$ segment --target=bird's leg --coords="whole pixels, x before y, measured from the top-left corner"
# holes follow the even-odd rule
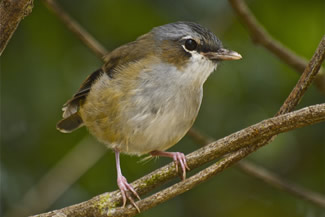
[[[184,180],[186,177],[186,169],[189,170],[190,170],[187,164],[186,159],[184,154],[180,152],[171,152],[157,151],[153,151],[149,153],[153,156],[158,156],[169,157],[173,159],[175,164],[176,170],[178,173],[178,165],[179,163],[181,167],[183,172],[182,179]]]
[[[116,167],[117,171],[117,183],[122,195],[123,199],[123,207],[125,207],[127,199],[129,200],[138,211],[140,214],[140,210],[139,208],[135,203],[133,199],[129,194],[128,191],[132,192],[139,200],[141,200],[139,196],[131,185],[127,182],[126,178],[122,175],[120,164],[120,152],[117,150],[115,150]]]

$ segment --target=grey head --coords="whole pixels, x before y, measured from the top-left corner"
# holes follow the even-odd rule
[[[208,29],[196,23],[190,22],[178,21],[180,22],[171,23],[157,27],[152,30],[157,40],[165,40],[180,41],[185,40],[190,38],[195,40],[200,43],[198,43],[198,50],[203,52],[208,51],[215,51],[223,47],[222,42]]]
[[[210,30],[203,26],[199,24],[193,22],[181,21],[176,22],[167,24],[153,28],[152,33],[157,42],[160,43],[164,41],[172,41],[182,46],[185,52],[190,55],[191,53],[196,52],[201,54],[213,61],[228,60],[234,60],[241,59],[241,55],[236,52],[224,49],[222,43]]]

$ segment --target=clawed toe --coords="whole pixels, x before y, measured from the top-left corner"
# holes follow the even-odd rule
[[[173,159],[175,163],[176,170],[178,173],[178,165],[179,163],[181,167],[183,172],[182,177],[183,181],[186,177],[186,170],[190,170],[187,164],[186,159],[184,154],[180,152],[174,152],[173,155]]]
[[[122,196],[123,200],[123,206],[124,208],[128,199],[130,202],[138,211],[140,214],[140,210],[139,208],[135,203],[130,193],[130,192],[140,200],[141,200],[140,197],[131,185],[129,184],[124,176],[119,176],[117,180],[117,182],[118,186],[121,191]]]
[[[175,164],[176,170],[177,173],[178,171],[178,164],[180,164],[183,173],[182,176],[183,181],[186,177],[186,170],[190,170],[190,169],[187,164],[186,158],[184,154],[180,152],[172,152],[156,151],[152,151],[150,154],[153,156],[161,156],[173,158]]]

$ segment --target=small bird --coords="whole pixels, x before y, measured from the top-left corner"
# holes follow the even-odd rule
[[[63,119],[57,123],[57,129],[64,133],[69,133],[83,126],[87,127],[91,134],[115,152],[117,175],[117,183],[123,198],[123,207],[128,199],[137,208],[131,194],[140,199],[137,193],[122,174],[120,164],[120,153],[135,155],[149,154],[153,156],[163,156],[172,158],[177,170],[179,165],[182,170],[182,178],[185,179],[186,172],[189,168],[184,154],[179,152],[166,152],[166,150],[176,144],[187,132],[193,124],[196,118],[201,104],[203,93],[203,84],[221,61],[226,60],[237,60],[242,58],[239,53],[224,48],[220,40],[208,29],[196,23],[180,21],[153,28],[150,32],[139,37],[134,41],[118,47],[105,57],[105,64],[98,70],[89,75],[74,96],[63,105]]]

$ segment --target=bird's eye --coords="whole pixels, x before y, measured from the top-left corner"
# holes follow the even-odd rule
[[[191,39],[187,39],[185,42],[185,48],[190,51],[192,51],[196,49],[197,48],[197,44],[195,40]]]

